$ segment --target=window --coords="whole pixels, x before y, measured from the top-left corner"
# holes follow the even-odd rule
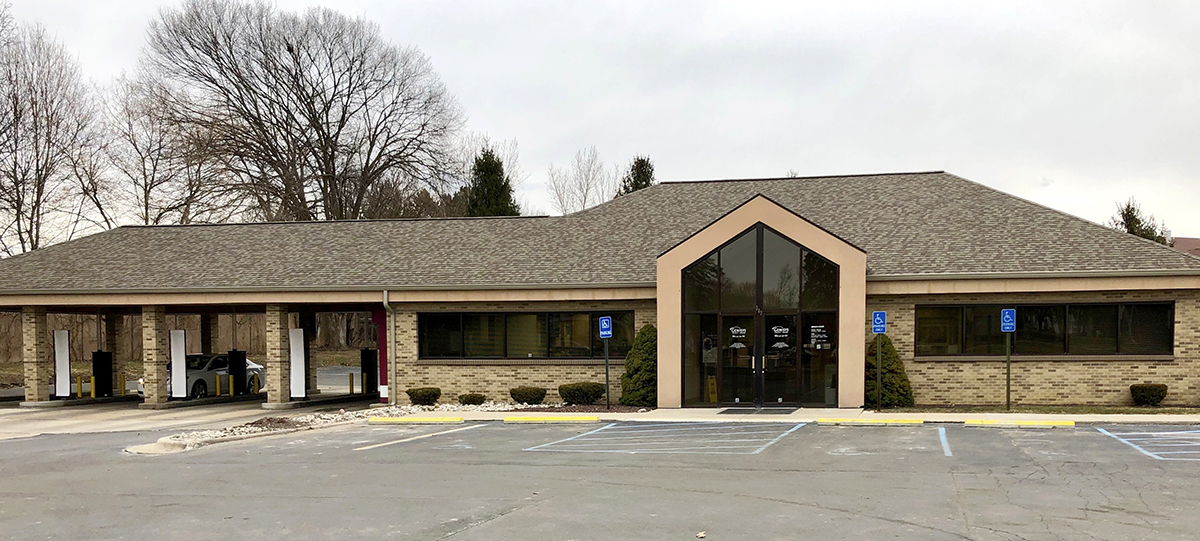
[[[917,329],[916,341],[917,345],[916,355],[953,355],[961,353],[961,325],[962,309],[957,307],[948,308],[942,307],[920,307],[916,309]]]
[[[757,233],[755,228],[746,232],[720,250],[720,267],[721,271],[720,294],[720,305],[722,311],[754,311],[756,306],[757,260]]]
[[[418,315],[418,349],[420,358],[512,358],[536,359],[557,358],[602,358],[604,354],[603,340],[599,338],[595,323],[601,314],[613,317],[613,337],[609,341],[610,358],[621,359],[628,353],[635,335],[633,311],[617,311],[613,312],[521,313],[426,313]]]
[[[1018,355],[1169,355],[1173,353],[1173,303],[1130,303],[1126,304],[1070,304],[1017,306],[1017,330],[1013,337],[1013,354]],[[923,306],[916,309],[916,354],[920,356],[951,355],[1004,355],[1004,337],[1000,330],[999,318],[1001,306],[970,305],[966,306]]]
[[[418,321],[419,349],[421,357],[429,358],[444,357],[462,357],[462,343],[461,318],[459,314],[428,314],[420,316]]]

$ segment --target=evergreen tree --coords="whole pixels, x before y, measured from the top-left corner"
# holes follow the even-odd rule
[[[475,160],[470,184],[467,190],[467,216],[520,216],[520,209],[514,198],[514,192],[510,178],[505,174],[502,162],[491,149],[485,148]]]
[[[654,167],[653,163],[648,156],[642,156],[638,155],[630,163],[622,179],[617,196],[626,195],[641,189],[649,187],[655,184]]]
[[[903,364],[890,338],[886,335],[882,335],[879,340],[882,347],[882,407],[910,407],[914,405],[914,400],[912,388]],[[865,407],[876,407],[877,399],[877,387],[876,341],[872,340],[866,354]]]
[[[1157,223],[1153,215],[1143,215],[1140,205],[1131,197],[1126,203],[1118,204],[1118,213],[1111,219],[1109,224],[1111,228],[1151,240],[1163,244],[1171,245],[1171,241],[1167,238],[1168,232],[1164,224]]]
[[[625,359],[625,372],[621,378],[621,396],[618,402],[623,405],[649,407],[657,407],[657,333],[655,327],[648,324],[641,328],[635,338],[630,350]]]

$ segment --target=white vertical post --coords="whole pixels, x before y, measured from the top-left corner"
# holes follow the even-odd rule
[[[306,395],[306,380],[304,350],[304,342],[305,340],[304,329],[300,328],[289,329],[290,372],[290,394],[291,398],[304,398]]]
[[[70,350],[69,331],[65,330],[55,330],[53,333],[53,339],[55,362],[55,396],[65,398],[71,396]]]
[[[186,371],[186,351],[185,330],[172,330],[169,332],[171,386],[170,392],[172,398],[186,398],[188,395]]]

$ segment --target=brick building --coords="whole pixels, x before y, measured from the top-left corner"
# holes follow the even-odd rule
[[[115,328],[140,316],[147,404],[165,403],[170,342],[165,314],[200,314],[204,348],[212,349],[215,314],[266,313],[268,404],[292,400],[291,359],[311,333],[312,313],[338,311],[372,312],[380,327],[381,393],[401,402],[408,386],[439,385],[445,397],[473,391],[504,400],[508,388],[525,383],[547,387],[582,380],[604,381],[596,317],[615,318],[614,354],[622,356],[640,326],[658,326],[659,407],[773,404],[827,407],[861,407],[869,312],[887,310],[891,335],[907,368],[918,404],[996,404],[1004,401],[1004,336],[998,327],[1001,308],[1018,310],[1013,343],[1013,400],[1025,404],[1125,404],[1131,382],[1168,383],[1167,404],[1200,405],[1200,258],[1079,219],[942,172],[879,175],[665,183],[568,216],[541,217],[125,227],[0,261],[0,309],[22,312],[27,403],[48,401],[53,350],[46,313],[99,314],[109,338]],[[119,343],[103,344],[122,362]]]

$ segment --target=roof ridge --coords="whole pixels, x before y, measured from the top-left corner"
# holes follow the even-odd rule
[[[195,228],[204,227],[245,226],[278,225],[357,223],[415,222],[426,221],[434,222],[447,221],[494,220],[522,219],[553,218],[557,216],[541,215],[520,216],[480,216],[476,217],[458,216],[410,218],[349,219],[341,220],[266,221],[262,222],[235,222],[180,224],[156,224],[152,225],[138,224],[122,225],[107,231],[119,229]]]
[[[789,180],[827,179],[834,178],[853,178],[887,176],[908,176],[942,174],[949,174],[943,170],[931,170],[929,171],[887,172],[879,173],[852,174],[832,175],[823,175],[788,177],[772,177],[728,179],[687,180],[667,181],[660,182],[658,185],[673,184],[689,184],[712,183],[739,182],[753,182],[766,181]]]

